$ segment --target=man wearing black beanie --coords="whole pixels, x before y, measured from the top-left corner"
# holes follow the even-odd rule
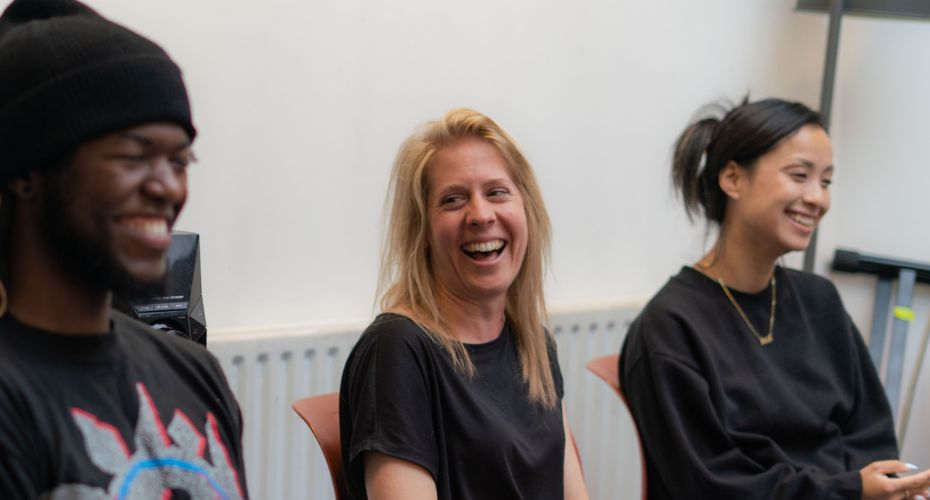
[[[188,196],[186,173],[195,134],[187,94],[179,68],[159,46],[74,0],[13,0],[0,17],[0,291],[0,493],[1,498],[127,498],[246,498],[247,494],[241,447],[242,424],[239,409],[216,360],[198,345],[157,332],[110,309],[112,292],[157,285],[164,277],[171,227]]]

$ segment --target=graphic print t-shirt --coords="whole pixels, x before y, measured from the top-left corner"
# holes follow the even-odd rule
[[[114,311],[111,331],[104,335],[64,336],[23,325],[8,314],[0,319],[0,488],[4,498],[131,499],[243,498],[247,496],[241,449],[241,415],[216,360],[198,345],[157,332]]]

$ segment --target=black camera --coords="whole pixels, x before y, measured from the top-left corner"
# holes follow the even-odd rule
[[[181,231],[172,231],[172,240],[167,257],[167,269],[164,286],[160,292],[147,296],[113,296],[113,307],[130,316],[150,325],[157,330],[193,341],[206,347],[207,331],[201,288],[199,234]]]

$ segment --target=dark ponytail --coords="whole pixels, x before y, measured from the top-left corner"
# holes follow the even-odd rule
[[[680,194],[689,220],[693,220],[695,215],[699,215],[705,203],[705,196],[706,189],[703,182],[704,176],[702,170],[706,171],[706,159],[705,154],[717,128],[720,122],[719,118],[710,117],[700,119],[690,125],[681,135],[675,145],[672,167],[672,178],[674,187]]]
[[[747,98],[739,105],[727,111],[723,105],[709,105],[699,112],[699,118],[686,128],[676,142],[672,162],[672,182],[682,199],[688,218],[692,220],[695,215],[703,215],[707,221],[722,224],[727,206],[727,196],[720,188],[718,179],[722,169],[732,160],[747,170],[752,170],[757,159],[773,148],[784,139],[792,135],[805,125],[814,124],[823,127],[819,114],[800,103],[774,99],[766,99],[750,103]]]

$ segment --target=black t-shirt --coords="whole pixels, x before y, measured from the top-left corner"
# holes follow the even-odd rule
[[[873,461],[896,458],[898,454],[889,404],[862,340],[844,309],[834,285],[819,276],[776,267],[777,304],[773,344],[760,346],[716,281],[687,266],[664,286],[630,327],[620,361],[620,379],[645,447],[650,499],[704,498],[735,499],[861,499],[860,469]],[[759,332],[767,333],[771,302],[771,286],[756,294],[732,293]]]
[[[28,327],[8,315],[0,319],[0,490],[4,499],[66,498],[95,499],[112,498],[143,499],[163,498],[165,491],[176,494],[172,498],[243,498],[247,496],[241,448],[242,425],[240,412],[217,361],[200,346],[153,330],[114,311],[111,331],[102,335],[77,336],[61,335]]]
[[[340,389],[340,421],[344,468],[351,498],[366,498],[363,464],[363,452],[376,451],[420,465],[432,473],[440,499],[563,499],[564,435],[561,404],[550,410],[529,401],[526,387],[522,380],[515,336],[506,325],[498,338],[486,344],[465,344],[478,375],[469,379],[454,368],[447,353],[408,318],[393,314],[381,314],[364,333],[347,360]],[[553,347],[549,353],[551,368],[560,402],[562,395],[562,379]]]

